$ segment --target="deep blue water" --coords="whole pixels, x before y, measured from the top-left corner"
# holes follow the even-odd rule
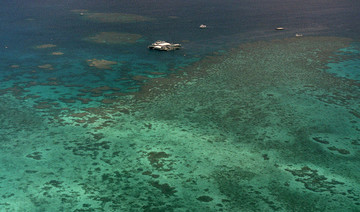
[[[131,52],[146,60],[148,56],[145,46],[155,40],[162,39],[177,42],[188,39],[189,43],[185,44],[184,54],[205,54],[220,48],[227,48],[231,45],[246,41],[252,40],[290,36],[296,33],[302,33],[306,35],[340,35],[357,38],[360,28],[357,22],[359,18],[358,8],[360,3],[353,1],[272,1],[193,1],[189,2],[179,1],[107,1],[103,2],[95,1],[3,1],[1,9],[1,45],[10,47],[4,52],[19,51],[24,54],[29,46],[39,43],[50,42],[73,51],[84,51],[90,54],[99,53],[97,54],[124,53],[123,47],[96,48],[85,42],[79,42],[83,37],[94,32],[109,31],[116,31],[142,34],[145,38],[146,42],[136,47]],[[69,11],[74,9],[86,9],[93,12],[117,12],[143,15],[156,18],[155,23],[117,24],[107,24],[81,20],[77,15]],[[287,27],[287,32],[277,33],[273,29],[278,26]],[[207,32],[199,31],[198,26],[202,23],[206,23],[208,27]],[[176,19],[167,18],[175,15]],[[32,22],[26,19],[35,19]]]
[[[68,69],[60,68],[64,72],[78,72],[81,65],[88,58],[100,58],[119,61],[126,61],[126,71],[121,71],[120,75],[143,74],[147,65],[151,65],[155,70],[166,73],[180,66],[188,65],[204,56],[219,50],[225,50],[244,42],[288,37],[292,37],[296,33],[301,33],[306,36],[313,35],[343,36],[357,38],[360,33],[360,27],[357,21],[360,17],[358,10],[360,6],[356,1],[274,1],[215,1],[117,1],[2,1],[0,21],[1,63],[2,74],[6,73],[9,65],[21,63],[21,67],[34,67],[40,62],[44,64],[49,63],[59,67],[68,63]],[[84,9],[94,12],[116,12],[142,15],[157,19],[153,22],[129,23],[96,23],[81,19],[78,14],[71,13],[75,9]],[[83,38],[104,31],[113,31],[139,34],[143,36],[142,41],[131,45],[99,45],[86,42]],[[184,50],[167,54],[149,52],[146,46],[158,39],[173,42],[183,42]],[[34,51],[31,47],[45,43],[57,44],[57,50],[67,52],[61,59],[45,55],[40,51]],[[207,30],[199,30],[198,26],[203,23],[208,25]],[[278,32],[273,29],[279,26],[285,27],[286,31]]]

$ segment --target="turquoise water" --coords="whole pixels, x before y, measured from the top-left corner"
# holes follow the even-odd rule
[[[359,51],[359,43],[352,43],[354,44],[350,47],[343,49],[341,49],[339,54],[345,57],[344,58],[344,59],[335,63],[330,63],[328,64],[329,68],[327,71],[336,75],[336,76],[354,80],[359,81],[360,79],[360,68],[359,63],[360,65],[359,56],[360,52]]]
[[[240,211],[360,211],[360,171],[359,167],[360,151],[360,95],[359,14],[360,4],[353,1],[231,1],[97,1],[5,1],[0,10],[0,211]],[[170,52],[149,51],[146,46],[159,39],[182,44],[182,50]],[[207,29],[199,29],[199,24],[207,24]],[[281,32],[274,29],[280,26],[285,27]]]

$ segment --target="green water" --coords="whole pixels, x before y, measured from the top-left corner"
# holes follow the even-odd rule
[[[1,144],[1,197],[0,205],[1,211],[356,211],[360,210],[360,175],[359,164],[360,136],[359,85],[357,81],[332,74],[329,64],[338,64],[342,58],[341,49],[350,48],[352,41],[344,38],[318,37],[305,37],[244,44],[223,55],[206,58],[194,64],[178,74],[163,78],[156,78],[147,82],[141,91],[125,96],[116,96],[111,104],[103,104],[99,107],[79,103],[79,109],[53,106],[41,108],[31,99],[17,98],[11,92],[0,96]]]

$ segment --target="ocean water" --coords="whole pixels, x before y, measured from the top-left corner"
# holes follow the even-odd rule
[[[172,1],[84,0],[64,1],[42,0],[2,0],[0,11],[0,211],[243,211],[360,211],[360,24],[360,2],[347,0],[280,0]],[[182,49],[168,52],[151,51],[146,47],[157,39],[182,44]],[[207,24],[207,29],[199,29],[200,24]],[[285,30],[274,30],[282,26]]]

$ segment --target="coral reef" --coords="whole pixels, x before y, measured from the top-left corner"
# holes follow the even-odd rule
[[[94,67],[100,69],[112,69],[111,67],[112,65],[116,65],[118,63],[115,61],[110,61],[102,59],[97,59],[93,58],[95,59],[89,59],[87,60],[88,64],[90,67]]]
[[[141,35],[137,34],[124,33],[114,32],[101,32],[95,35],[91,36],[90,36],[84,39],[85,40],[91,42],[105,44],[130,44],[134,43],[142,37]]]

